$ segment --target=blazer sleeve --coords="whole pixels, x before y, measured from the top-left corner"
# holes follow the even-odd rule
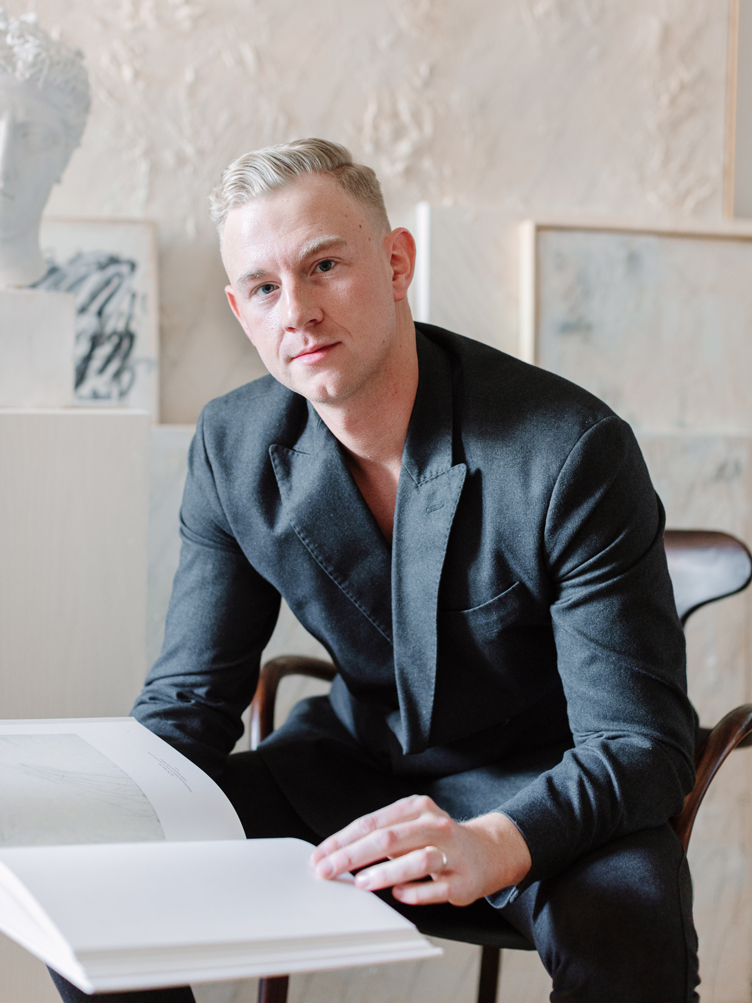
[[[663,545],[664,514],[630,427],[617,416],[602,418],[581,437],[561,468],[549,503],[544,532],[544,548],[554,595],[550,613],[574,746],[556,767],[543,774],[501,808],[526,838],[532,857],[532,869],[521,888],[561,870],[579,856],[613,838],[662,824],[682,810],[683,800],[694,784],[693,757],[697,720],[686,694],[685,641],[677,615]],[[491,898],[497,906],[512,900],[518,892],[510,889]]]
[[[179,567],[174,580],[161,654],[148,676],[131,714],[215,778],[221,773],[226,758],[243,732],[241,716],[253,696],[257,684],[260,656],[274,628],[280,607],[280,595],[251,565],[232,534],[220,502],[204,440],[204,420],[202,414],[189,453],[188,473],[181,510],[180,527],[182,542]]]

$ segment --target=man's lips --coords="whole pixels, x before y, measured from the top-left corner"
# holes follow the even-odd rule
[[[323,359],[329,351],[337,346],[338,342],[321,345],[313,346],[306,349],[293,357],[293,360],[305,365],[309,365],[317,363]]]

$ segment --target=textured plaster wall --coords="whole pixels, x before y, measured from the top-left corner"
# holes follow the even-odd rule
[[[713,220],[721,216],[727,28],[727,3],[702,0],[320,0],[34,0],[6,0],[12,14],[35,8],[43,24],[84,49],[95,94],[86,135],[48,209],[56,215],[151,217],[159,224],[162,311],[162,416],[166,422],[192,422],[205,401],[262,372],[260,363],[227,311],[222,294],[223,276],[206,213],[206,194],[228,161],[251,147],[314,133],[343,141],[380,172],[395,218],[402,219],[415,201],[500,208],[505,216],[577,213]],[[457,290],[458,297],[473,296],[468,286]]]

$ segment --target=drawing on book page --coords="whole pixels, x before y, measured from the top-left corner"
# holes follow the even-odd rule
[[[151,803],[131,777],[100,751],[76,734],[12,734],[0,736],[0,845],[21,846],[154,841],[166,840],[161,823]]]

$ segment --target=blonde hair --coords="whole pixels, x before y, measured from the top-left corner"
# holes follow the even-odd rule
[[[350,153],[343,145],[317,138],[308,138],[268,147],[247,153],[237,159],[226,168],[219,184],[210,193],[210,215],[221,236],[228,213],[233,209],[287,186],[305,174],[326,174],[332,177],[341,188],[366,208],[377,227],[389,230],[390,226],[380,184],[373,170],[365,165],[354,163]]]

